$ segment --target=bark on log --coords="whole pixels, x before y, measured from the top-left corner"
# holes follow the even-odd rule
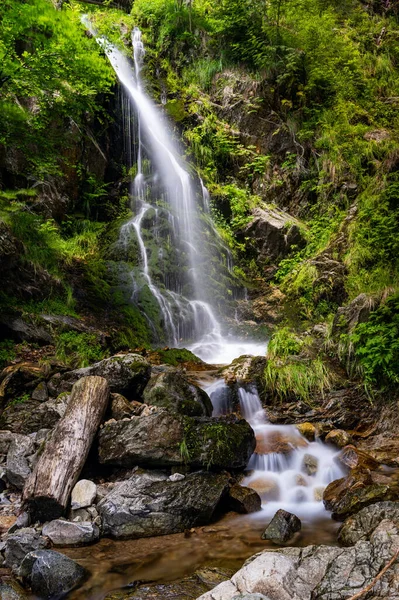
[[[109,389],[107,381],[103,377],[93,376],[88,376],[77,381],[73,386],[70,400],[64,417],[58,422],[37,463],[32,473],[27,480],[23,492],[23,504],[34,520],[46,521],[58,518],[63,514],[68,504],[70,495],[73,487],[77,481],[90,449],[92,442],[106,410],[109,397]]]

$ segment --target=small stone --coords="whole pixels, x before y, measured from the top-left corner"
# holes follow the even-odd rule
[[[239,513],[246,514],[253,513],[261,510],[261,499],[258,493],[254,489],[236,484],[229,489],[229,508],[234,511]]]
[[[58,598],[63,597],[70,591],[79,585],[87,575],[86,570],[74,561],[60,553],[50,550],[38,550],[28,554],[23,561],[20,568],[20,575],[25,585],[29,585],[34,594],[42,598]]]
[[[301,528],[301,521],[297,516],[282,509],[279,509],[276,513],[263,534],[261,539],[270,540],[274,543],[281,544],[288,542]]]
[[[305,477],[301,474],[296,474],[295,479],[295,483],[297,486],[306,487],[307,487],[307,483]]]
[[[89,521],[76,523],[60,519],[58,519],[48,523],[43,527],[42,534],[50,539],[54,545],[63,546],[71,546],[88,544],[97,541],[99,538],[99,529]]]
[[[323,496],[325,488],[324,486],[320,486],[316,488],[315,488],[313,492],[315,502],[320,502],[323,500]]]
[[[6,533],[9,529],[13,526],[17,519],[14,515],[0,515],[0,534]]]
[[[316,434],[316,430],[315,426],[311,423],[307,422],[299,424],[296,425],[296,426],[301,435],[311,442],[315,440]]]
[[[37,385],[32,394],[32,399],[36,400],[40,402],[45,402],[49,399],[49,395],[46,383],[42,381]]]
[[[318,458],[310,454],[305,454],[302,465],[303,470],[310,476],[315,475],[317,472],[319,463]]]
[[[352,438],[348,433],[343,430],[333,430],[329,432],[325,439],[326,442],[333,444],[339,448],[343,448],[351,443]]]
[[[26,512],[22,512],[18,517],[16,523],[17,527],[20,528],[24,528],[29,527],[30,523],[30,517],[28,513]]]
[[[185,475],[182,474],[177,472],[177,473],[172,474],[169,478],[170,481],[175,482],[180,481],[184,479],[185,479]]]
[[[74,487],[72,491],[71,503],[71,507],[73,510],[81,508],[85,508],[91,505],[94,501],[96,497],[97,493],[97,487],[92,481],[88,480],[80,480]]]

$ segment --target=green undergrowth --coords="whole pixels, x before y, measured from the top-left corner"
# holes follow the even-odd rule
[[[183,363],[202,363],[203,361],[190,351],[184,348],[183,349],[173,348],[169,348],[165,349],[158,349],[154,351],[159,355],[162,364],[168,364],[173,366],[177,366]]]
[[[109,356],[109,352],[101,346],[96,335],[87,333],[80,333],[72,331],[68,331],[60,334],[57,339],[56,344],[56,357],[69,366],[75,368],[87,367],[91,364]]]

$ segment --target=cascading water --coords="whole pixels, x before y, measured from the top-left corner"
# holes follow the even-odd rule
[[[262,498],[262,512],[258,516],[272,517],[278,509],[282,508],[297,515],[301,518],[309,520],[319,517],[325,511],[322,499],[323,491],[329,483],[344,476],[344,471],[336,459],[339,453],[329,446],[320,441],[308,442],[293,425],[272,425],[267,420],[266,413],[262,406],[255,386],[242,385],[237,389],[240,405],[241,414],[250,424],[256,434],[257,446],[248,465],[249,474],[242,483],[256,490]],[[214,407],[213,416],[232,413],[231,389],[223,380],[218,380],[206,389]]]
[[[148,289],[156,303],[162,329],[166,332],[168,344],[179,347],[184,344],[205,361],[215,363],[228,363],[242,354],[265,354],[265,344],[250,343],[225,336],[214,306],[210,303],[209,298],[214,296],[206,257],[204,253],[205,240],[194,187],[190,176],[179,155],[179,150],[160,111],[152,102],[143,89],[141,73],[145,52],[140,31],[135,27],[132,37],[134,69],[121,51],[102,37],[98,37],[86,16],[82,21],[103,48],[122,85],[128,99],[127,107],[129,112],[137,114],[136,163],[136,172],[131,189],[133,216],[121,229],[119,244],[127,252],[133,239],[137,245],[141,264],[131,271],[132,293],[131,300],[134,301],[144,288]],[[169,253],[174,253],[177,263],[174,269],[166,266],[165,252],[154,241],[148,241],[146,222],[154,218],[154,210],[158,209],[163,221],[163,235],[166,239]],[[211,223],[211,233],[225,257],[227,272],[232,270],[231,254],[218,237],[217,233]],[[209,195],[201,181],[203,213],[209,213]],[[147,313],[153,331],[158,329]],[[226,298],[230,294],[225,290]]]

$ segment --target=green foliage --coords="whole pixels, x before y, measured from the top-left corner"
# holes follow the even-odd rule
[[[103,349],[95,334],[81,333],[69,331],[60,334],[56,341],[56,355],[58,359],[64,362],[69,366],[76,368],[85,367],[95,362],[99,361],[108,356],[107,351]]]
[[[0,370],[4,367],[10,362],[16,358],[15,346],[15,342],[11,340],[7,340],[0,341]]]
[[[291,400],[299,399],[307,403],[311,403],[311,397],[315,394],[323,394],[331,388],[334,382],[334,378],[325,363],[321,358],[312,359],[291,357],[284,360],[276,359],[269,360],[266,367],[264,375],[265,387],[266,391],[271,393],[282,400],[290,399]]]
[[[173,366],[177,366],[183,363],[202,363],[202,361],[190,351],[184,348],[183,349],[173,348],[169,348],[167,349],[160,349],[156,351],[160,358],[162,364],[168,364]]]
[[[13,406],[21,404],[25,404],[24,403],[29,401],[30,399],[31,398],[29,393],[25,393],[25,394],[15,398],[8,402],[8,406]]]
[[[288,326],[283,326],[274,331],[268,345],[267,353],[269,358],[278,358],[276,357],[284,358],[295,355],[299,355],[302,349],[304,344],[303,340],[296,335]]]
[[[390,298],[375,311],[371,313],[368,321],[357,325],[353,332],[349,334],[349,342],[352,346],[354,355],[363,376],[366,385],[369,389],[377,387],[381,388],[397,386],[399,382],[399,295],[397,294]]]

